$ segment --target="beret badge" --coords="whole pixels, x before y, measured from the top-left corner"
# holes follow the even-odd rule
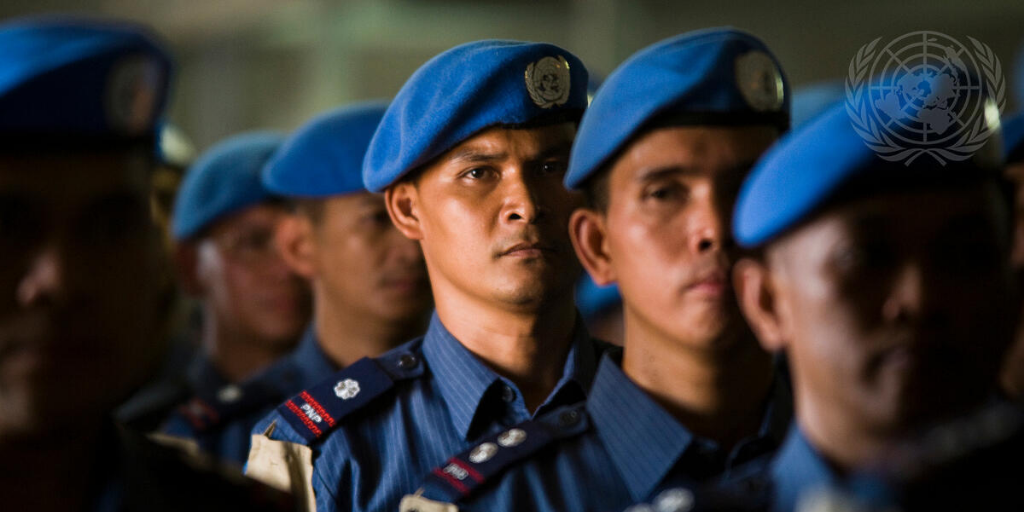
[[[784,101],[784,88],[781,72],[773,60],[764,52],[754,50],[737,57],[735,63],[735,74],[738,88],[741,94],[753,110],[760,112],[778,111],[782,106]]]
[[[548,56],[528,65],[525,72],[526,87],[532,101],[538,106],[545,109],[565,104],[569,100],[570,90],[570,77],[569,64],[563,56],[554,57]]]

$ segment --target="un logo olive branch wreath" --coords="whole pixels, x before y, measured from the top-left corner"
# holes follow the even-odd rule
[[[908,166],[921,155],[929,155],[943,166],[949,161],[964,161],[985,144],[992,133],[984,112],[979,115],[969,130],[960,129],[964,132],[955,142],[945,146],[923,147],[903,144],[884,129],[874,117],[870,94],[865,94],[868,90],[868,73],[876,57],[876,46],[883,38],[879,37],[861,47],[851,61],[845,82],[846,106],[854,130],[879,157],[892,162],[903,161]],[[974,53],[985,79],[985,83],[1000,115],[1005,107],[1005,81],[1000,61],[990,47],[974,38],[967,36],[974,47]],[[936,56],[940,60],[968,76],[969,72],[962,61]]]

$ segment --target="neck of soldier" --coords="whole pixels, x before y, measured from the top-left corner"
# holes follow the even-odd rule
[[[201,344],[203,352],[224,379],[230,382],[241,382],[268,366],[290,350],[291,344],[258,340],[258,336],[233,329],[218,319],[217,313],[210,304],[204,304]]]
[[[99,451],[104,422],[102,418],[89,419],[76,416],[73,427],[63,428],[57,433],[40,427],[25,436],[0,434],[0,490],[5,510],[59,511],[87,509],[87,501],[95,497],[95,487],[104,483],[87,476],[98,474],[94,470],[101,462],[101,457],[115,457],[117,454],[104,454]]]
[[[571,345],[576,314],[571,288],[555,297],[550,297],[541,304],[516,305],[483,301],[434,284],[434,295],[437,314],[446,329],[466,348],[493,370],[516,384],[529,411],[534,412],[551,393],[562,376],[565,363]]]
[[[763,351],[747,329],[728,329],[720,335],[721,339],[686,342],[675,338],[644,321],[626,304],[624,309],[625,319],[625,340],[622,365],[624,373],[692,433],[697,436],[715,441],[724,449],[729,449],[741,440],[758,433],[774,378],[774,367],[771,356]]]
[[[339,368],[343,368],[364,357],[376,357],[424,332],[429,318],[429,314],[422,314],[409,318],[398,319],[381,317],[365,310],[336,300],[323,289],[324,283],[313,282],[315,330],[321,349]]]

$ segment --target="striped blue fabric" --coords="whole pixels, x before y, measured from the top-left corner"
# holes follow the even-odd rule
[[[728,479],[730,468],[744,466],[753,459],[766,459],[783,440],[792,415],[788,383],[780,375],[769,398],[759,432],[726,453],[709,440],[696,437],[624,374],[621,369],[621,352],[604,354],[586,405],[591,428],[581,434],[539,452],[537,456],[511,468],[489,487],[459,503],[460,510],[499,511],[543,511],[547,510],[578,511],[621,510],[668,488],[709,483],[718,479]]]
[[[771,499],[771,510],[783,512],[795,510],[800,497],[804,492],[814,489],[835,487],[839,481],[838,475],[832,470],[824,459],[810,444],[797,425],[794,424],[784,444],[771,464],[768,474],[772,488]]]
[[[250,444],[250,434],[255,424],[269,413],[276,405],[290,396],[328,377],[338,369],[321,349],[312,324],[307,329],[295,350],[256,376],[237,386],[246,394],[237,400],[246,402],[245,408],[229,408],[230,412],[219,411],[218,423],[208,428],[200,429],[179,410],[172,414],[160,429],[162,433],[177,437],[195,440],[203,451],[213,455],[220,460],[241,465],[246,462]],[[218,384],[216,388],[209,388],[202,396],[214,397],[227,383],[220,378],[208,363],[196,370],[199,374],[194,378],[208,381],[207,386]],[[216,398],[208,398],[209,406],[216,409],[219,405]]]
[[[397,510],[401,498],[416,491],[424,476],[450,456],[473,445],[474,440],[496,433],[532,417],[516,385],[490,370],[450,334],[435,313],[425,335],[392,351],[413,354],[427,368],[420,377],[397,381],[394,388],[361,409],[342,418],[334,429],[324,437],[311,443],[315,456],[313,484],[318,512]],[[596,370],[600,347],[590,338],[581,322],[577,322],[562,377],[551,394],[535,414],[541,415],[560,406],[576,403],[584,399]],[[257,425],[252,433],[262,434],[272,422],[276,425],[271,438],[306,444],[305,440],[275,411]],[[387,354],[377,360],[389,359]]]

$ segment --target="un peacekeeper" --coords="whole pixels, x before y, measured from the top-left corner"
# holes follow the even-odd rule
[[[155,127],[165,105],[171,67],[169,57],[144,29],[132,25],[70,18],[33,18],[0,24],[0,153],[0,285],[6,298],[0,304],[0,490],[5,510],[59,511],[74,510],[123,511],[150,510],[286,510],[279,494],[238,477],[234,479],[186,464],[178,455],[114,424],[113,408],[155,368],[160,237],[150,213],[150,176],[155,166]]]
[[[421,245],[437,308],[425,335],[374,359],[363,359],[286,402],[256,428],[246,474],[267,479],[291,460],[312,462],[289,469],[307,477],[299,484],[315,495],[316,510],[393,510],[429,470],[483,437],[502,432],[507,446],[524,443],[528,435],[510,426],[558,407],[582,401],[590,385],[600,350],[576,316],[572,293],[580,270],[567,233],[569,215],[582,199],[561,186],[576,125],[586,105],[587,70],[572,53],[551,44],[488,40],[463,44],[434,57],[411,76],[387,110],[371,142],[363,166],[364,183],[371,192],[383,191],[388,212],[398,230]]]
[[[791,511],[810,490],[835,484],[840,478],[883,458],[892,442],[914,435],[929,424],[972,412],[995,398],[1001,359],[1013,335],[1015,309],[1010,254],[1013,210],[1003,187],[998,128],[987,145],[964,161],[939,164],[926,154],[912,162],[882,160],[855,132],[843,103],[781,140],[760,162],[743,186],[734,211],[733,225],[737,243],[753,252],[738,262],[734,274],[742,309],[765,348],[787,353],[791,367],[797,421],[768,471],[774,510]],[[990,126],[998,127],[998,119],[986,119]]]
[[[728,277],[734,257],[727,219],[740,182],[759,156],[787,129],[789,104],[780,65],[761,40],[747,33],[726,27],[681,34],[639,51],[609,76],[584,115],[572,153],[566,186],[586,189],[590,205],[573,213],[569,231],[579,259],[598,285],[617,282],[624,301],[625,349],[604,354],[584,407],[556,413],[516,428],[548,432],[544,440],[513,450],[504,448],[500,438],[490,438],[454,458],[427,478],[422,498],[457,503],[461,510],[619,510],[679,483],[701,482],[727,474],[732,467],[771,453],[784,438],[792,415],[788,383],[776,372],[773,357],[760,347],[739,311]],[[452,465],[465,469],[468,479],[447,468]],[[574,414],[581,418],[576,422],[565,421]]]
[[[290,396],[312,386],[362,357],[379,355],[423,332],[430,310],[430,290],[419,246],[396,230],[388,216],[382,196],[365,191],[361,175],[362,158],[387,105],[382,103],[369,103],[339,108],[314,118],[290,137],[263,169],[263,184],[269,191],[294,201],[297,214],[285,217],[277,227],[276,241],[282,258],[294,272],[311,282],[316,315],[295,350],[266,370],[237,386],[232,400],[203,401],[203,407],[182,409],[163,432],[198,442],[198,447],[239,465],[246,463],[250,445],[250,432],[257,422]]]
[[[200,300],[202,316],[200,350],[185,373],[181,405],[169,415],[157,431],[175,438],[198,441],[198,449],[243,464],[248,446],[248,430],[233,435],[196,437],[195,432],[244,408],[258,396],[244,396],[239,383],[256,375],[293,349],[309,317],[308,284],[286,265],[275,244],[275,230],[288,213],[284,202],[261,185],[261,170],[285,139],[275,132],[250,132],[227,138],[204,153],[187,173],[176,199],[171,231],[176,243],[174,256],[183,289]],[[263,392],[258,394],[271,403],[284,398]]]
[[[1011,259],[1018,276],[1018,284],[1024,275],[1024,208],[1020,207],[1024,204],[1024,113],[1019,113],[1003,123],[1004,147],[1004,157],[1006,168],[1006,176],[1013,187],[1016,207],[1014,213],[1014,233]],[[1019,322],[1015,341],[1006,358],[1001,379],[1003,389],[1007,396],[1019,401],[1024,400],[1024,322]]]

